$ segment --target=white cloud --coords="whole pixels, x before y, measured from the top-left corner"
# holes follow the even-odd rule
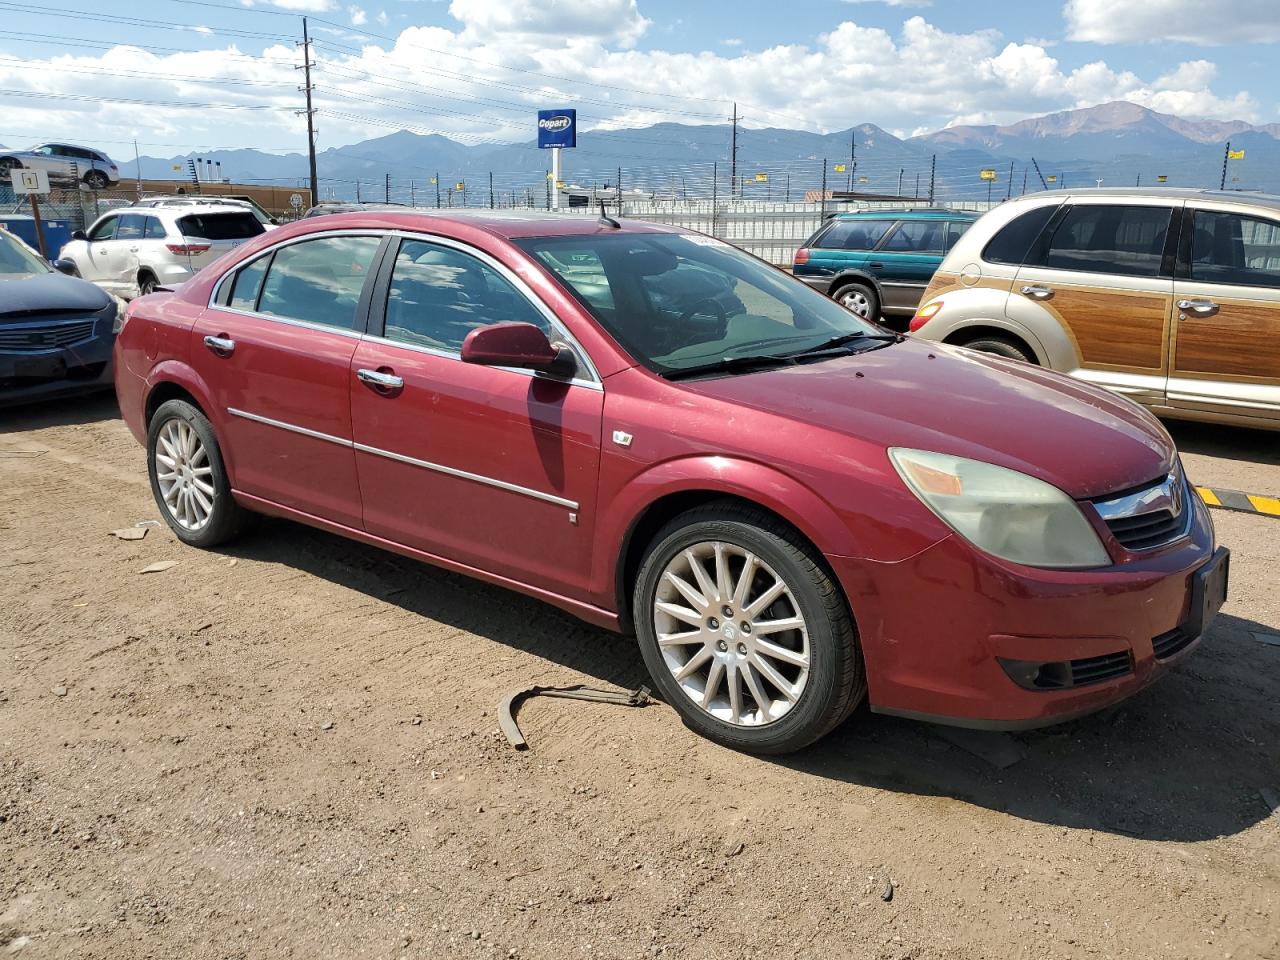
[[[1270,43],[1280,41],[1280,25],[1275,0],[1143,0],[1139,2],[1123,2],[1119,0],[1067,0],[1063,9],[1070,39],[1108,44],[1175,41],[1201,45],[1214,45],[1238,43]]]
[[[385,26],[389,23],[389,17],[386,10],[380,10],[376,17],[378,23]]]
[[[730,47],[739,47],[743,46],[744,42],[741,38],[732,37],[721,40],[722,45]]]
[[[882,3],[890,7],[928,7],[932,5],[932,0],[843,0],[843,2],[853,4]]]
[[[488,0],[452,0],[448,12],[464,26],[464,36],[482,40],[494,40],[515,35],[544,38],[587,39],[629,46],[635,43],[652,22],[639,14],[635,0]]]
[[[368,17],[366,12],[360,6],[352,5],[348,9],[351,24],[358,27],[364,25],[367,21]]]

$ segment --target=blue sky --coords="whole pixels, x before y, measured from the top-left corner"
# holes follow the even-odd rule
[[[739,101],[748,126],[785,126],[826,131],[870,121],[902,136],[963,122],[999,122],[1116,99],[1129,99],[1168,113],[1265,123],[1280,121],[1280,105],[1269,77],[1280,33],[1275,0],[966,0],[834,0],[702,2],[668,0],[137,0],[127,5],[91,5],[83,0],[0,0],[7,30],[0,37],[0,144],[59,138],[100,143],[116,154],[135,137],[149,154],[239,146],[296,151],[304,141],[296,44],[303,12],[312,17],[321,146],[336,146],[399,129],[443,133],[465,142],[526,140],[538,105],[577,105],[587,127],[638,126],[662,120],[707,124],[727,115],[731,101]]]

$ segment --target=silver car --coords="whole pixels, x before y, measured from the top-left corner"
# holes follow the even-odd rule
[[[161,287],[171,288],[191,278],[201,268],[242,243],[264,232],[264,226],[250,210],[237,206],[194,202],[160,207],[127,207],[107,213],[94,222],[88,231],[76,231],[59,255],[61,260],[70,261],[78,275],[123,298],[145,295]]]
[[[106,189],[120,181],[118,166],[103,152],[89,148],[61,143],[46,143],[21,151],[0,149],[0,174],[7,180],[10,171],[14,169],[45,170],[52,180],[77,181],[94,190]]]

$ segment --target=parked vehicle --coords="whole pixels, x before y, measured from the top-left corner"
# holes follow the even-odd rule
[[[143,197],[131,205],[138,208],[171,207],[181,205],[201,204],[230,207],[249,210],[262,224],[265,230],[271,230],[278,222],[268,211],[255,201],[247,197],[216,196],[176,194],[172,195],[154,195]]]
[[[1123,394],[1163,416],[1280,429],[1280,198],[1232,192],[1161,189],[1093,189],[1043,193],[1005,203],[987,215],[957,244],[939,270],[909,328],[918,335],[1045,366]]]
[[[0,230],[0,407],[111,388],[113,382],[111,366],[112,349],[121,318],[119,301],[85,281],[54,272],[45,260],[9,232]]]
[[[834,729],[865,696],[876,711],[987,727],[1040,725],[1100,708],[1141,689],[1190,650],[1225,596],[1228,560],[1160,422],[1126,400],[1045,370],[885,332],[758,259],[711,238],[653,224],[486,213],[480,215],[371,212],[300,221],[256,239],[176,292],[134,302],[117,345],[117,390],[124,419],[147,450],[151,484],[162,515],[183,542],[208,548],[241,533],[253,512],[287,517],[539,597],[605,628],[635,632],[656,686],[691,728],[734,749],[792,751]],[[728,286],[745,309],[732,313],[707,292]]]
[[[830,218],[795,254],[792,275],[833,298],[863,318],[904,330],[929,282],[946,253],[977,218],[977,213],[924,208],[901,211],[869,210],[838,214]]]
[[[223,204],[182,204],[126,208],[108,213],[95,221],[88,232],[76,231],[71,242],[62,248],[61,257],[73,263],[78,275],[126,299],[154,292],[157,288],[170,287],[186,282],[202,267],[266,230],[251,211]]]
[[[11,170],[19,168],[47,171],[51,179],[78,181],[95,190],[105,189],[120,181],[118,166],[103,152],[79,146],[57,143],[45,143],[20,152],[0,149],[0,176],[7,180]]]

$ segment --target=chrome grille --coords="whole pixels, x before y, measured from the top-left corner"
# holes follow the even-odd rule
[[[1165,477],[1153,483],[1122,495],[1094,501],[1095,508],[1117,542],[1130,552],[1142,552],[1160,547],[1176,540],[1185,533],[1189,517],[1187,485],[1180,464],[1176,464],[1173,470]]]
[[[92,318],[70,322],[54,323],[45,322],[38,325],[0,326],[0,350],[13,351],[37,351],[55,349],[78,343],[92,336],[95,322]]]

